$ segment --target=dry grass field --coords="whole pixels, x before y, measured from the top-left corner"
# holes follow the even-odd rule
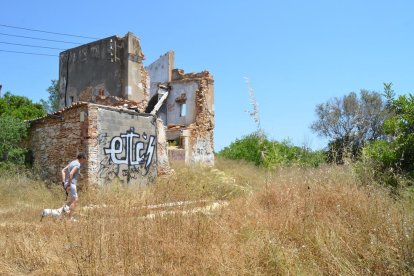
[[[41,182],[19,174],[1,174],[0,182],[0,275],[227,275],[414,275],[414,216],[413,203],[404,198],[394,199],[386,191],[375,186],[360,186],[349,167],[295,168],[283,168],[270,172],[242,162],[219,160],[214,168],[175,166],[176,174],[158,179],[156,185],[143,189],[124,187],[115,182],[102,189],[83,188],[80,192],[80,203],[75,216],[77,220],[46,218],[40,223],[41,209],[62,206],[64,195],[61,187],[48,188]]]

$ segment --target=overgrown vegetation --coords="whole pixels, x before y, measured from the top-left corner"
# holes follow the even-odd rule
[[[377,92],[361,90],[359,97],[353,92],[340,98],[334,98],[323,104],[317,105],[316,112],[318,119],[311,125],[312,129],[320,135],[330,139],[328,146],[324,151],[313,152],[308,148],[291,145],[288,141],[279,142],[268,139],[261,128],[258,105],[255,99],[254,92],[247,80],[249,94],[251,99],[252,111],[248,112],[255,123],[257,128],[256,132],[236,140],[217,154],[221,157],[236,160],[245,160],[266,168],[274,168],[293,165],[317,167],[325,162],[336,164],[352,163],[361,182],[365,184],[378,183],[391,188],[394,193],[405,192],[406,188],[414,185],[414,96],[410,94],[396,97],[391,83],[384,83],[384,90],[383,95]]]
[[[57,110],[59,102],[59,84],[57,80],[52,80],[50,85],[47,89],[49,96],[47,101],[41,99],[40,103],[34,103],[26,97],[22,96],[14,95],[10,92],[6,92],[3,97],[0,97],[0,168],[10,168],[10,166],[17,165],[19,166],[24,164],[26,157],[27,150],[22,145],[22,141],[27,135],[27,124],[23,121],[45,116],[49,112],[53,112]]]
[[[0,116],[6,115],[11,116],[20,120],[27,120],[44,116],[46,113],[43,108],[42,104],[37,103],[33,103],[31,100],[26,97],[22,96],[14,95],[7,91],[0,99]]]
[[[14,95],[7,91],[0,99],[0,167],[9,167],[10,164],[22,165],[25,160],[26,149],[21,145],[22,139],[26,137],[27,133],[27,124],[23,121],[43,116],[46,114],[41,104],[34,103],[26,97]]]
[[[0,271],[5,274],[60,275],[64,274],[101,275],[129,274],[152,275],[238,275],[243,274],[268,275],[410,275],[414,273],[414,211],[408,200],[395,201],[389,197],[387,192],[375,186],[360,186],[348,166],[322,166],[318,168],[304,168],[296,167],[280,168],[272,173],[246,162],[218,159],[215,168],[174,166],[176,174],[158,179],[157,184],[142,190],[113,183],[100,190],[84,189],[80,192],[80,205],[76,214],[77,222],[48,218],[39,223],[41,208],[62,206],[64,194],[60,187],[45,188],[43,184],[21,175],[0,175],[0,184]],[[195,212],[200,208],[224,201],[229,205],[209,212]],[[173,208],[158,203],[189,202]]]
[[[0,165],[5,162],[9,162],[17,164],[24,164],[24,159],[25,149],[21,147],[20,143],[22,139],[26,137],[27,131],[27,126],[25,122],[17,118],[13,117],[9,115],[1,115],[0,118]]]
[[[411,94],[395,97],[395,93],[392,87],[392,83],[384,83],[384,101],[379,93],[362,90],[359,100],[354,92],[341,98],[335,98],[324,104],[318,105],[316,109],[318,120],[310,127],[317,133],[330,139],[326,153],[328,162],[342,164],[349,159],[353,163],[362,183],[370,183],[375,182],[392,188],[393,192],[398,193],[414,183],[414,98]]]
[[[218,153],[218,156],[225,158],[236,160],[244,160],[252,162],[256,165],[268,168],[274,168],[282,166],[288,166],[295,165],[316,167],[325,162],[324,152],[320,151],[313,151],[306,147],[298,147],[291,144],[288,140],[281,142],[273,141],[269,139],[262,132],[256,132],[239,139],[237,139]]]
[[[410,94],[404,95],[390,101],[390,110],[392,113],[392,117],[385,121],[383,126],[384,132],[388,135],[386,140],[373,141],[364,148],[361,162],[357,167],[362,176],[371,175],[373,179],[377,180],[381,183],[396,188],[400,186],[412,186],[414,182],[414,96]]]
[[[399,189],[412,184],[414,165],[414,99],[413,95],[395,97],[390,83],[385,85],[386,102],[382,100],[378,93],[363,91],[359,100],[355,93],[319,106],[322,123],[338,123],[337,129],[344,129],[343,136],[331,136],[330,156],[321,151],[314,152],[306,147],[297,147],[286,141],[280,142],[269,139],[261,128],[258,108],[252,88],[248,85],[253,109],[249,114],[256,124],[257,131],[235,141],[219,153],[215,167],[188,167],[175,163],[173,175],[158,178],[156,184],[142,189],[135,187],[127,187],[115,181],[104,187],[79,187],[80,205],[75,216],[78,220],[48,218],[39,223],[41,209],[62,206],[66,196],[60,186],[47,187],[28,172],[22,173],[18,170],[0,170],[0,271],[5,274],[60,275],[64,274],[111,275],[119,274],[184,275],[192,274],[319,275],[414,275],[414,200],[412,191]],[[43,116],[42,104],[34,104],[26,98],[7,94],[0,101],[0,165],[11,163],[22,164],[24,151],[20,146],[20,140],[26,136],[26,125],[23,120]],[[388,189],[381,187],[377,183],[403,191],[396,197],[391,197]],[[57,101],[53,96],[58,84],[52,81],[50,103]],[[341,165],[347,157],[356,162],[353,166]],[[326,156],[332,164],[325,163]]]

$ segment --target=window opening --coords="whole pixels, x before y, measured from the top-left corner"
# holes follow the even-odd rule
[[[180,117],[185,117],[186,115],[186,104],[184,103],[180,105]]]

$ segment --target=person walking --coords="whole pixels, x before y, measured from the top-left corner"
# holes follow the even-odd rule
[[[76,159],[70,162],[67,166],[62,169],[62,183],[66,192],[67,196],[69,199],[65,206],[63,207],[65,212],[70,214],[71,218],[78,200],[77,187],[77,182],[81,167],[87,162],[87,156],[83,153],[79,153]]]
[[[67,197],[68,201],[61,208],[53,209],[43,209],[42,212],[40,222],[45,217],[51,216],[54,217],[61,217],[62,213],[68,214],[73,221],[77,221],[73,217],[73,212],[76,206],[78,200],[77,187],[76,187],[79,174],[81,168],[87,161],[86,155],[83,153],[79,153],[76,159],[70,162],[67,166],[62,169],[62,184],[66,192]]]

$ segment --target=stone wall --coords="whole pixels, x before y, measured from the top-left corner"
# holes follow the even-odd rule
[[[31,121],[31,125],[29,129],[28,142],[28,146],[33,155],[34,166],[43,178],[55,183],[59,183],[62,181],[61,176],[61,169],[65,167],[70,161],[74,160],[79,152],[84,152],[88,154],[91,134],[95,131],[93,122],[92,125],[88,118],[88,106],[85,104],[78,104],[66,109],[62,111],[46,117]],[[81,170],[80,182],[84,183],[88,181],[89,170],[88,165]]]

